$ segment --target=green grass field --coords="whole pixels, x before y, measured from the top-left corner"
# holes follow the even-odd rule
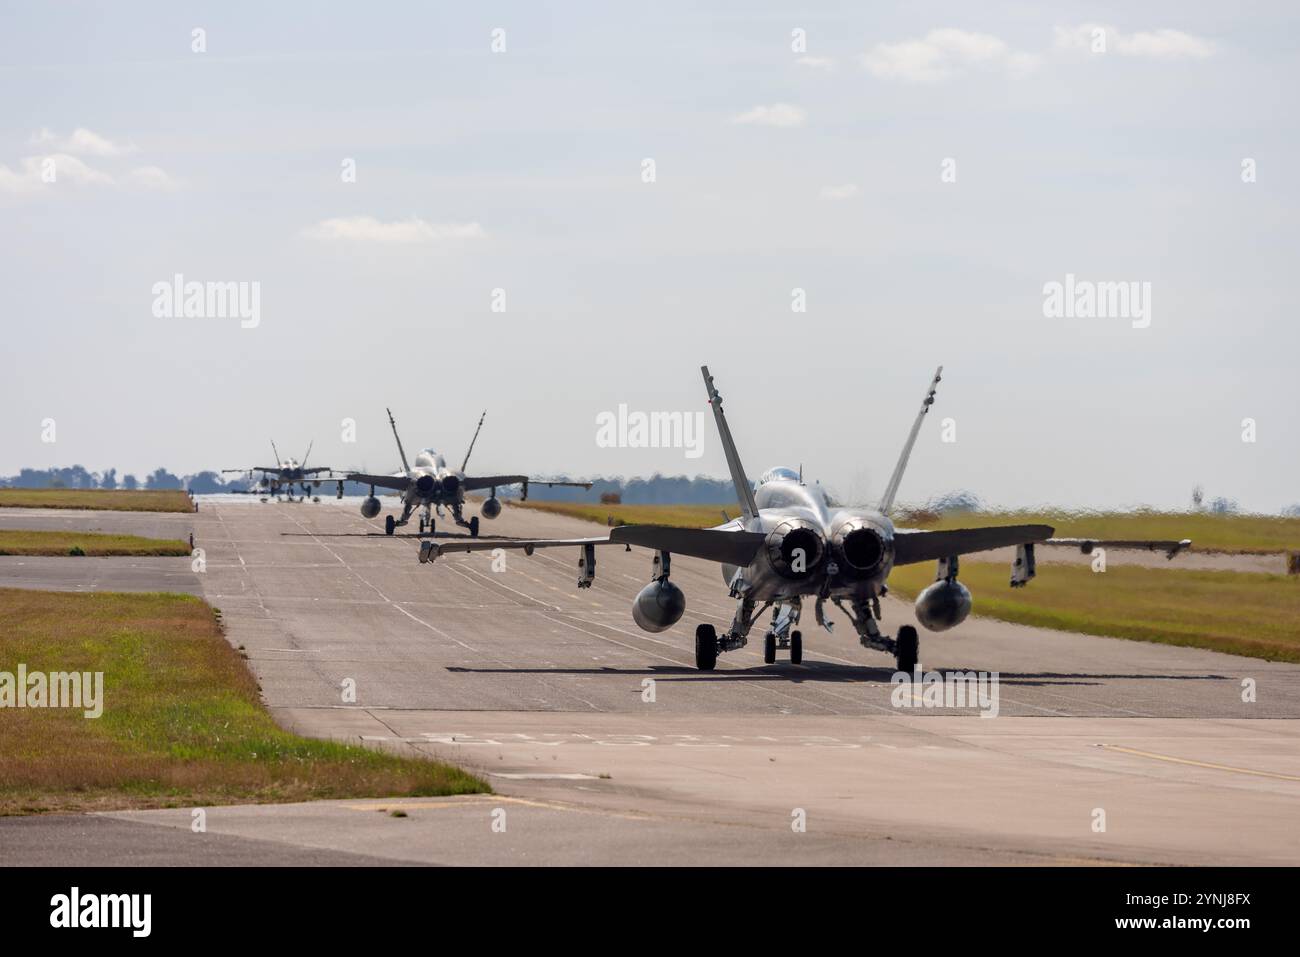
[[[1178,540],[1191,538],[1194,550],[1245,553],[1273,553],[1300,549],[1300,518],[1243,514],[1219,515],[1203,512],[1170,513],[1149,511],[1103,512],[1026,511],[997,513],[950,513],[936,517],[912,515],[920,521],[909,523],[905,515],[896,522],[901,526],[939,529],[1006,524],[1025,524],[1044,523],[1053,526],[1057,537]]]
[[[1094,573],[1088,565],[1039,564],[1037,577],[1022,589],[1009,588],[1009,565],[961,561],[960,578],[973,593],[973,614],[1053,629],[1195,647],[1279,661],[1300,662],[1300,577],[1110,565],[1105,573]],[[935,578],[933,562],[894,569],[889,580],[892,593],[911,599]]]
[[[93,490],[2,488],[0,492],[0,507],[52,508],[102,510],[176,512],[193,512],[193,504],[187,493],[182,490]]]
[[[127,535],[55,530],[14,530],[0,529],[0,555],[35,556],[75,555],[94,556],[188,556],[192,551],[186,541],[158,539]]]
[[[1009,524],[1045,523],[1055,527],[1057,537],[1178,540],[1191,538],[1194,550],[1248,553],[1272,553],[1300,549],[1300,518],[1252,515],[1215,515],[1200,512],[1168,513],[1150,511],[1077,513],[1046,511],[1042,512],[950,513],[942,516],[921,512],[903,513],[895,518],[898,527],[939,529]],[[514,505],[605,523],[611,516],[616,524],[663,524],[688,527],[706,527],[719,524],[723,508],[733,517],[739,514],[739,506],[689,505],[606,505],[531,501]]]
[[[81,710],[0,707],[0,814],[295,801],[370,796],[429,796],[491,791],[483,781],[454,767],[360,747],[303,738],[279,729],[261,703],[256,682],[238,652],[223,638],[215,611],[197,598],[175,594],[69,593],[0,589],[0,670],[15,675],[20,662],[29,672],[103,671],[103,716],[88,720]]]

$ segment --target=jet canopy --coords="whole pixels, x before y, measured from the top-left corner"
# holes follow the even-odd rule
[[[780,482],[789,481],[799,483],[801,477],[797,470],[786,467],[774,467],[765,472],[760,478],[758,484],[763,485],[773,482]]]

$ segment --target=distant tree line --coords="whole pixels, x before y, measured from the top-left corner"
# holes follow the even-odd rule
[[[602,494],[616,494],[626,504],[731,504],[736,497],[730,481],[701,476],[665,476],[656,474],[649,478],[596,477],[591,489],[530,485],[529,498],[541,500],[581,502],[599,502]],[[227,482],[218,472],[204,471],[187,475],[176,475],[161,466],[142,480],[129,473],[120,477],[116,468],[94,473],[78,464],[68,468],[22,469],[16,476],[0,477],[0,486],[24,488],[113,489],[186,489],[197,494],[215,494],[247,491],[257,485],[240,475]],[[368,493],[368,486],[345,481],[345,494],[361,495]],[[501,498],[518,497],[522,490],[517,486],[499,489]],[[320,488],[333,492],[334,483],[330,482]],[[555,480],[570,480],[565,476],[549,476]]]

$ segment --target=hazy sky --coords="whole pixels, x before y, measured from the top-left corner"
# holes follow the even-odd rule
[[[490,410],[473,464],[482,469],[574,474],[727,473],[710,422],[700,459],[679,450],[599,448],[595,420],[603,410],[706,411],[699,364],[716,374],[749,473],[798,462],[847,498],[870,499],[881,491],[935,365],[947,371],[899,497],[907,502],[963,487],[994,503],[1185,506],[1194,483],[1260,511],[1300,502],[1296,279],[1300,11],[1292,4],[1060,3],[765,4],[191,4],[0,3],[0,293],[4,326],[0,474],[52,465],[186,472],[264,463],[272,436],[286,456],[315,441],[314,463],[388,471],[398,465],[383,410],[392,405],[408,450],[433,444],[458,463],[481,408]],[[1086,281],[1150,283],[1150,321],[1044,316],[1044,284]],[[259,283],[259,321],[158,316],[154,284],[185,281]],[[342,442],[342,419],[357,421],[357,442]],[[1256,420],[1256,442],[1242,442],[1244,418]],[[956,442],[942,442],[945,417],[955,419]],[[55,443],[42,442],[44,419],[55,420]]]

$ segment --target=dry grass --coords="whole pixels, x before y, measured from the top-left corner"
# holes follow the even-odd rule
[[[1294,576],[1282,576],[1110,565],[1105,573],[1094,573],[1088,565],[1039,565],[1038,575],[1026,588],[1009,588],[1010,565],[961,561],[960,578],[972,591],[975,614],[1013,622],[1059,630],[1203,648],[1277,661],[1300,662],[1300,581]],[[896,568],[888,579],[891,591],[910,599],[934,579],[933,563]]]
[[[0,589],[0,671],[16,672],[19,662],[31,672],[104,671],[103,716],[88,720],[80,710],[0,708],[0,814],[291,801],[369,796],[426,796],[490,791],[484,782],[454,767],[359,747],[298,737],[277,727],[262,704],[254,678],[222,634],[214,610],[197,598],[175,594],[65,593]]]
[[[100,556],[188,556],[192,551],[186,541],[157,539],[128,535],[56,530],[0,530],[0,555],[31,556],[71,555]]]
[[[191,512],[195,509],[187,493],[182,490],[91,490],[2,488],[0,492],[0,507],[52,508],[124,511]]]

